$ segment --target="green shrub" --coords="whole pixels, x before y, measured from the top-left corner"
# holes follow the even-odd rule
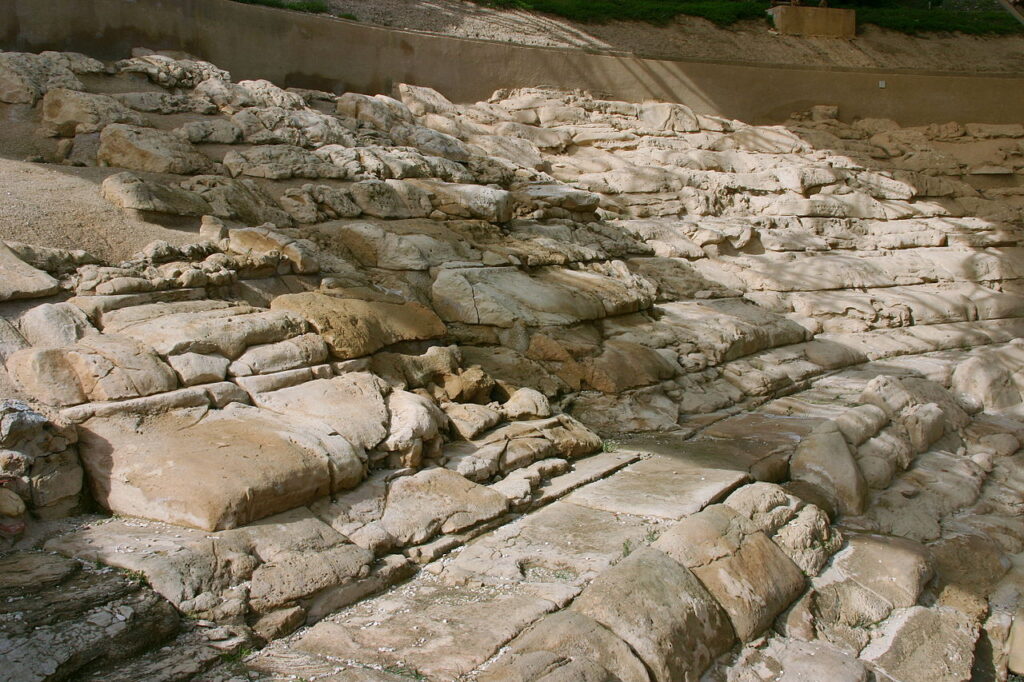
[[[324,13],[328,11],[327,3],[323,0],[234,0],[237,2],[248,4],[260,5],[277,8],[294,10],[313,13]]]
[[[680,15],[703,17],[720,26],[728,26],[738,21],[763,18],[771,3],[757,0],[474,0],[480,4],[501,8],[530,10],[552,14],[578,21],[595,22],[614,20],[638,20],[662,25]],[[972,34],[1011,34],[1024,32],[1024,26],[1007,13],[998,11],[957,11],[941,9],[929,9],[929,0],[861,0],[844,2],[840,1],[831,5],[857,8],[859,24],[871,24],[897,31],[913,34],[924,32],[960,32]],[[933,7],[941,0],[930,0]]]
[[[987,34],[1003,35],[1024,33],[1024,25],[1005,12],[969,12],[938,9],[911,9],[871,7],[857,8],[857,24],[870,24],[904,33],[915,34],[926,32],[957,32],[980,35]]]

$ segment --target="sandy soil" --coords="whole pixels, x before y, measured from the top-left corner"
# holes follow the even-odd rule
[[[170,229],[134,219],[102,198],[98,187],[105,177],[120,169],[82,168],[26,162],[0,158],[0,239],[27,242],[36,245],[69,249],[85,249],[97,257],[114,262],[126,259],[154,240],[162,239],[178,245],[195,240],[195,235],[185,231]]]
[[[496,10],[460,0],[328,0],[333,15],[351,14],[362,22],[463,37],[545,46],[571,47],[622,52],[657,58],[744,61],[776,64],[841,66],[863,68],[897,68],[954,71],[1018,73],[1024,71],[1024,36],[983,37],[954,34],[933,34],[919,38],[869,26],[854,41],[780,36],[762,21],[742,22],[725,30],[696,17],[681,17],[664,28],[636,22],[611,22],[604,24],[586,24],[529,12]]]

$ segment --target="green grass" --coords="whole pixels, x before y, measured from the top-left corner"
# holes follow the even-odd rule
[[[857,24],[871,24],[903,33],[914,34],[926,32],[959,32],[978,35],[1004,35],[1024,33],[1024,26],[1007,12],[969,12],[938,9],[866,8],[857,8]]]
[[[326,13],[328,9],[327,3],[323,0],[233,0],[246,4],[261,5],[270,7],[314,13]]]
[[[582,22],[599,22],[613,20],[637,20],[663,25],[679,15],[702,17],[720,26],[728,26],[742,20],[763,19],[770,3],[753,0],[474,0],[480,4],[501,8],[522,9],[547,13]],[[914,34],[924,32],[959,32],[971,34],[1024,34],[1024,26],[1007,13],[999,11],[959,11],[927,8],[927,3],[920,0],[866,0],[862,2],[832,2],[832,7],[843,6],[857,8],[859,24],[872,24],[900,32]]]
[[[402,677],[417,680],[427,680],[428,678],[417,671],[413,669],[401,666],[391,666],[389,667],[383,667],[383,672],[400,677]]]

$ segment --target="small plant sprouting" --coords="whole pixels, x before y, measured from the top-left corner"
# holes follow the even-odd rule
[[[622,547],[623,553],[623,557],[628,557],[632,551],[632,544],[630,540],[624,540]]]
[[[392,666],[390,667],[384,667],[382,671],[397,676],[417,680],[427,680],[428,678],[416,670],[400,666]]]
[[[652,528],[647,531],[645,538],[647,543],[652,543],[657,540],[660,536],[660,531],[654,528]]]
[[[620,443],[615,440],[607,439],[602,441],[602,451],[610,453],[611,452],[615,452],[619,449]]]
[[[221,654],[220,657],[223,662],[229,664],[239,664],[247,657],[253,653],[252,649],[243,647],[231,652],[226,652]]]
[[[130,569],[125,571],[124,570],[124,575],[129,581],[144,584],[148,584],[148,579],[145,573],[138,570]]]

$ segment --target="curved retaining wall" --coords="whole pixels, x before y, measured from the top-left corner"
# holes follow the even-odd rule
[[[894,118],[905,126],[953,120],[1000,123],[1024,121],[1024,75],[983,75],[750,65],[737,63],[656,60],[564,49],[538,48],[404,31],[220,0],[0,0],[0,47],[9,51],[74,50],[107,59],[124,58],[134,46],[188,51],[231,71],[236,78],[265,78],[282,85],[341,91],[390,92],[393,83],[406,82],[434,87],[456,101],[485,100],[496,88],[544,85],[586,89],[605,97],[634,100],[655,99],[685,102],[701,113],[718,114],[755,123],[772,123],[815,104],[838,104],[844,119],[869,116]]]

